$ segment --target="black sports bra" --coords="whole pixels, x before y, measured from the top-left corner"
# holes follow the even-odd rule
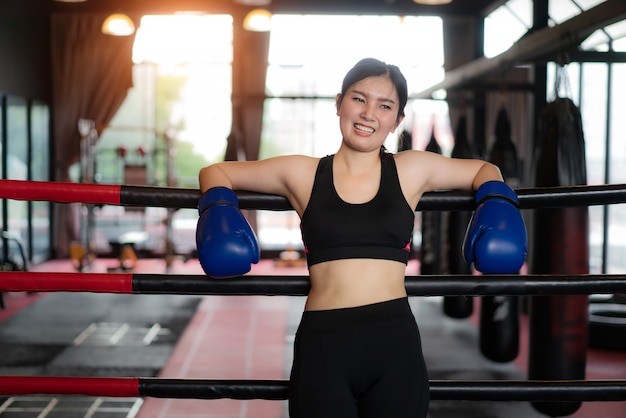
[[[381,179],[379,189],[376,195],[371,201],[360,204],[354,204],[343,201],[336,191],[333,181],[333,155],[321,158],[317,169],[310,199],[301,219],[301,230],[308,266],[331,260],[354,258],[363,258],[386,259],[407,263],[409,254],[415,215],[405,198],[402,192],[393,155],[381,151]]]

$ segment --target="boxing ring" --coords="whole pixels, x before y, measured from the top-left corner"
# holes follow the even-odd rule
[[[250,275],[228,279],[213,279],[203,275],[105,273],[0,272],[0,291],[87,292],[106,293],[151,294],[303,296],[308,293],[309,285],[307,276],[281,276],[277,277]],[[52,376],[0,376],[0,395],[32,395],[39,394],[192,399],[285,400],[288,394],[288,380],[223,380],[144,378],[111,378]],[[604,274],[527,274],[523,275],[459,275],[405,276],[408,296],[515,296],[578,295],[626,293],[626,275]],[[430,395],[432,400],[589,402],[626,401],[626,380],[430,380]],[[195,208],[200,195],[199,190],[189,189],[8,180],[0,180],[0,198],[6,199],[71,203],[164,207],[169,208]],[[517,189],[521,209],[558,208],[626,203],[626,185],[602,185]],[[473,193],[447,191],[425,193],[416,210],[474,210]],[[283,197],[244,192],[237,192],[241,209],[266,210],[291,210],[289,203]]]

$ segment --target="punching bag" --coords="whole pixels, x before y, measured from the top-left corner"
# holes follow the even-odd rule
[[[588,327],[588,295],[557,296],[531,296],[529,307],[529,349],[528,378],[542,380],[585,380]],[[540,116],[535,161],[533,187],[546,187],[586,185],[586,165],[584,141],[580,111],[570,99],[558,98],[548,104]],[[535,210],[533,220],[533,242],[529,260],[530,272],[538,274],[589,274],[588,225],[588,207],[578,207]],[[581,402],[565,402],[532,402],[533,407],[538,411],[553,418],[570,415],[579,409]]]
[[[447,254],[446,260],[449,274],[472,274],[472,269],[471,264],[466,262],[463,257],[461,250],[466,230],[472,216],[472,212],[468,211],[452,211],[447,213],[447,232],[446,236],[447,242],[446,248]],[[473,312],[473,298],[470,296],[444,296],[443,305],[444,313],[450,317],[460,319],[469,317]],[[451,155],[454,158],[475,158],[475,154],[467,137],[466,118],[463,114],[459,119],[455,136],[455,143]]]
[[[515,359],[519,352],[519,298],[515,296],[486,296],[481,298],[479,329],[479,340],[481,353],[488,359],[498,362],[509,362]],[[519,173],[518,160],[516,148],[511,138],[511,129],[510,122],[506,109],[502,107],[497,116],[494,139],[488,153],[488,160],[499,167],[506,183],[513,188],[519,187]]]
[[[420,275],[436,275],[441,273],[441,254],[442,236],[441,211],[432,210],[430,211],[423,211],[421,215],[422,219],[421,226],[422,238],[420,256]],[[429,142],[426,147],[425,151],[441,154],[442,152],[434,133],[434,125]]]

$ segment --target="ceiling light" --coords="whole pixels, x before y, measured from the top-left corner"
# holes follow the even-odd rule
[[[413,0],[414,3],[425,5],[441,5],[448,4],[452,2],[452,0]]]
[[[244,29],[249,31],[260,32],[266,32],[270,30],[271,26],[271,20],[272,14],[268,11],[264,9],[254,9],[247,14],[244,19],[243,24]]]
[[[107,17],[102,26],[102,33],[109,35],[118,36],[128,36],[133,34],[135,30],[135,26],[133,22],[127,15],[123,14],[116,13],[111,15]]]
[[[246,6],[251,6],[255,7],[264,6],[271,4],[271,0],[234,0],[235,2]]]

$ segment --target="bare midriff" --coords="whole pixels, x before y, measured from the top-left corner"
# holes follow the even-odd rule
[[[348,259],[344,260],[335,260],[316,264],[310,267],[309,271],[311,287],[304,310],[321,310],[336,309],[360,306],[406,297],[405,281],[406,265],[400,262],[388,260],[368,259]]]

